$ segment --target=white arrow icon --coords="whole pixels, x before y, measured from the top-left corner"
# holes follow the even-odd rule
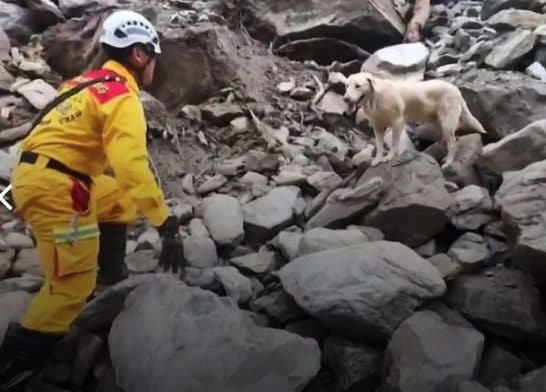
[[[3,198],[5,197],[7,193],[9,193],[12,188],[12,186],[11,184],[1,192],[0,193],[0,203],[1,203],[10,211],[14,208]]]

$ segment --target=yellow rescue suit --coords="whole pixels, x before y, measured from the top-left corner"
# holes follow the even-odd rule
[[[146,144],[146,124],[136,81],[126,68],[114,61],[109,61],[99,70],[90,71],[62,84],[60,93],[82,82],[110,75],[120,76],[125,82],[112,81],[93,85],[74,95],[47,114],[22,143],[20,156],[32,154],[35,159],[21,161],[15,168],[12,180],[14,200],[19,214],[29,223],[35,237],[45,280],[43,287],[31,303],[21,323],[25,328],[42,332],[66,332],[83,308],[87,298],[95,288],[99,242],[98,222],[127,223],[133,222],[138,211],[155,226],[161,225],[169,215],[162,195],[149,168]],[[52,161],[59,162],[71,170],[92,178],[92,183],[88,184],[80,178],[55,169]],[[107,163],[113,170],[115,178],[103,175]]]

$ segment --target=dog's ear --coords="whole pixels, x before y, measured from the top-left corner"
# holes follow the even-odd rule
[[[375,80],[371,77],[367,77],[366,79],[369,85],[372,92],[375,91]]]

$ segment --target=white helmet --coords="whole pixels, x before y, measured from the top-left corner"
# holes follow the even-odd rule
[[[114,12],[106,18],[103,24],[103,30],[100,38],[100,42],[116,48],[125,48],[137,43],[147,45],[151,45],[155,54],[161,54],[158,34],[152,24],[142,15],[133,11],[127,10],[120,10]]]

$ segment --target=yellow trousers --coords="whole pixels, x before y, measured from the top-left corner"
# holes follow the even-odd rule
[[[132,223],[136,217],[136,207],[119,188],[115,179],[105,175],[93,178],[91,189],[67,175],[45,167],[48,159],[40,156],[35,164],[21,163],[15,168],[12,181],[12,192],[17,211],[22,218],[29,223],[36,240],[41,265],[45,278],[44,284],[29,306],[21,323],[26,328],[42,332],[62,333],[67,331],[74,320],[81,312],[89,295],[93,292],[96,284],[97,262],[99,247],[99,234],[98,223]],[[80,198],[82,189],[89,199],[82,211]],[[80,211],[76,231],[74,223],[75,209]]]

